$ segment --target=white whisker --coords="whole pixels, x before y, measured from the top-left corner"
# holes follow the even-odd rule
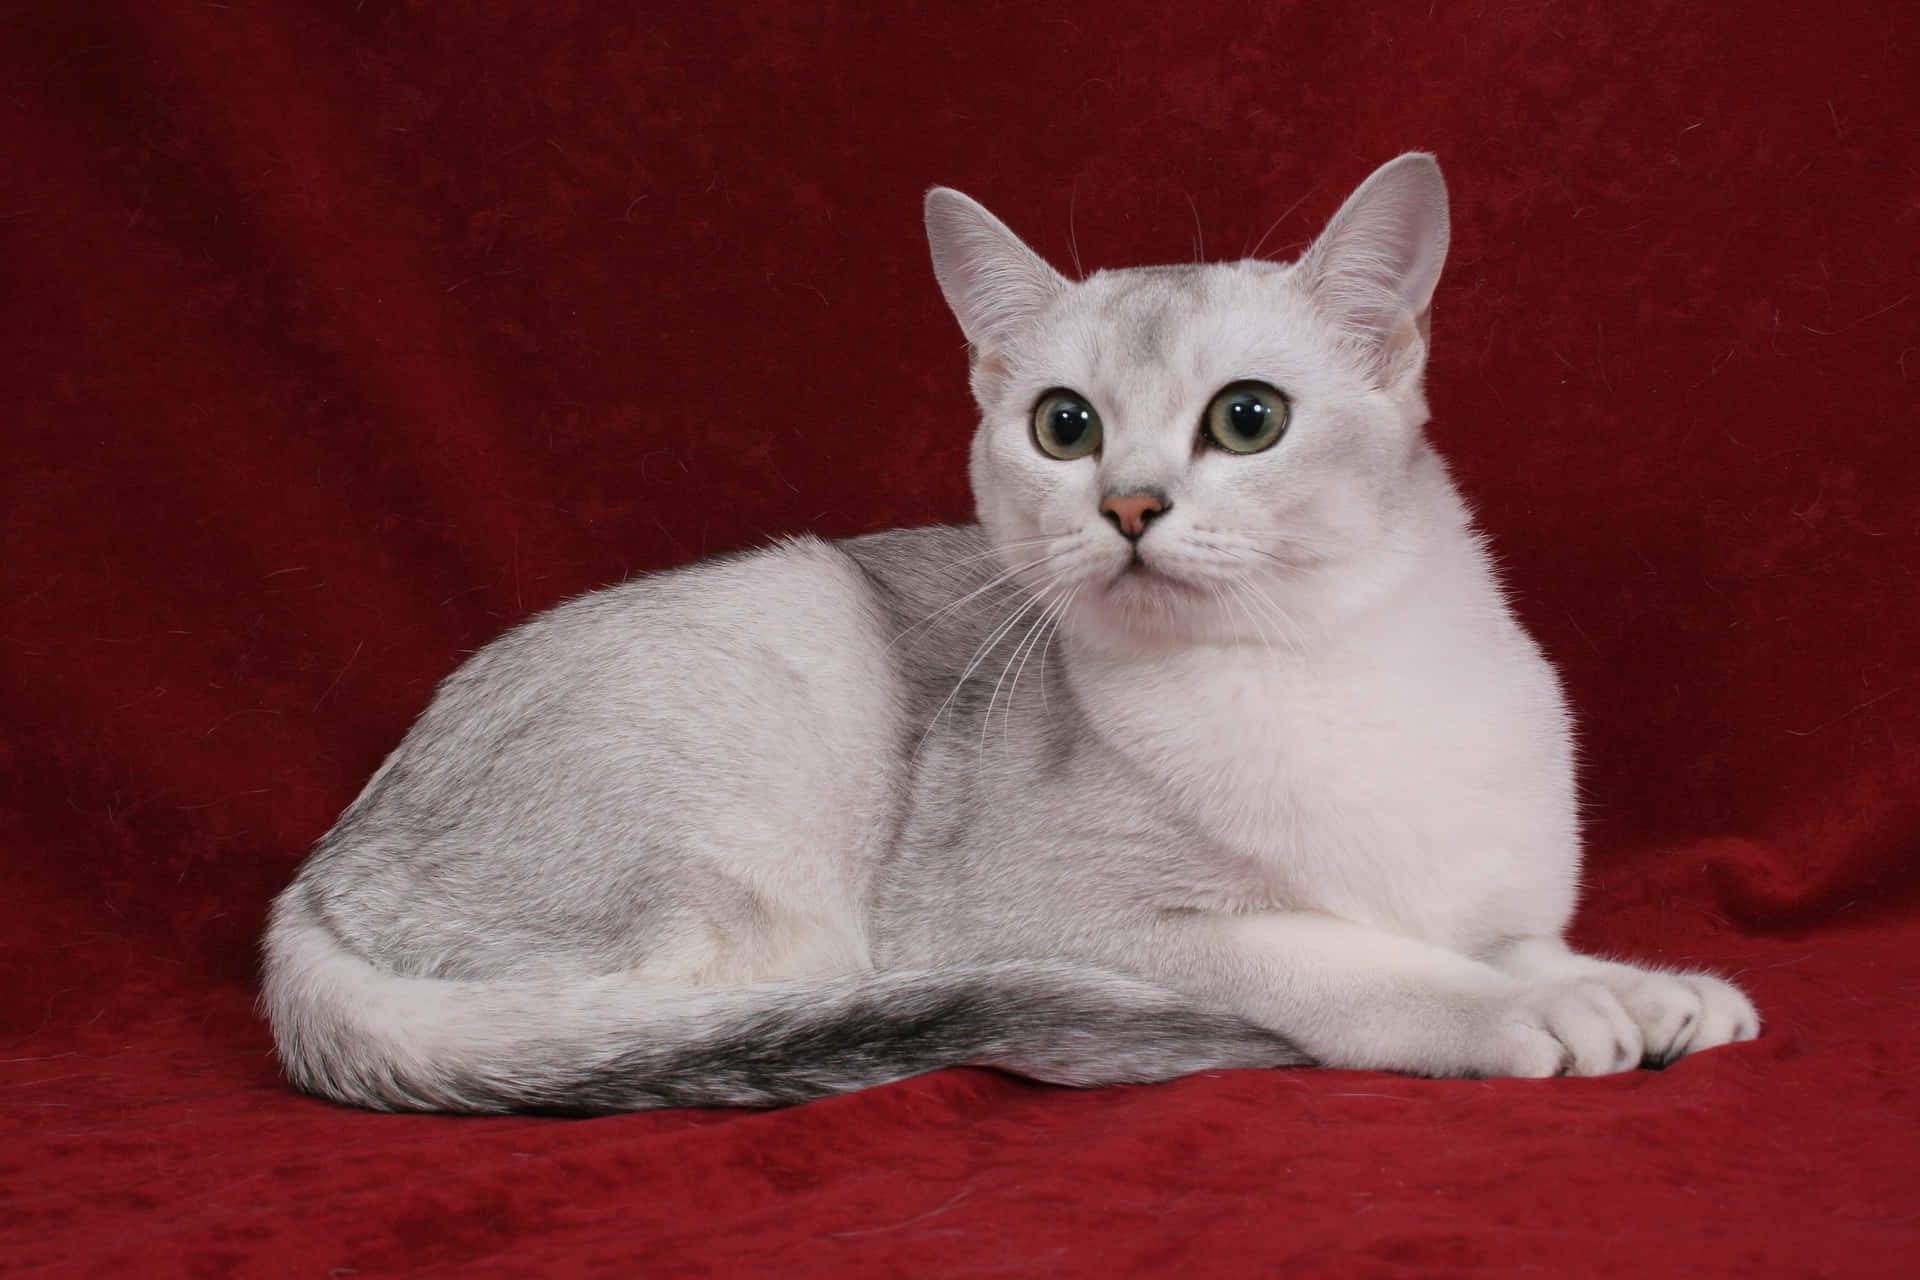
[[[984,752],[990,729],[993,711],[1000,695],[1000,691],[1021,652],[1032,640],[1046,616],[1048,606],[1043,606],[1040,613],[1028,626],[1025,632],[1012,647],[990,693],[989,701],[983,713],[977,754]],[[1012,690],[1009,689],[1009,706],[1002,716],[1010,721],[1012,710]],[[1045,598],[1043,593],[1036,593],[1032,603],[1041,603]]]
[[[1257,258],[1267,240],[1289,216],[1318,191],[1318,184],[1313,189],[1300,197],[1273,221],[1245,257],[1250,258]]]
[[[1226,594],[1238,605],[1253,631],[1267,651],[1270,662],[1276,657],[1266,628],[1261,626],[1252,609],[1245,600],[1241,584],[1230,580],[1226,584]]]
[[[984,745],[994,706],[998,699],[1001,685],[1017,658],[1024,667],[1023,656],[1050,616],[1058,602],[1047,600],[1048,593],[1073,572],[1069,569],[1055,574],[1034,590],[1034,600],[1043,604],[1042,611],[1014,647],[991,694],[983,719],[981,741]],[[1018,675],[1016,670],[1013,683],[1008,690],[1009,701],[1007,710],[1003,715],[1003,723],[1011,713],[1013,689],[1017,687]]]
[[[1019,662],[1008,688],[1008,703],[1003,715],[1003,724],[1009,727],[1019,680],[1040,639],[1050,641],[1059,616],[1079,588],[1075,587],[1064,597],[1050,603],[1029,631],[1020,649],[1015,652]],[[1042,676],[1042,702],[1045,709],[1044,662],[1043,657]],[[986,719],[990,722],[992,706],[991,699]],[[1047,585],[1049,589],[1061,579],[1057,577]],[[983,722],[983,743],[985,734],[985,726]],[[994,692],[997,699],[998,684]]]
[[[1011,615],[997,625],[976,648],[971,659],[932,717],[916,744],[914,754],[916,756],[955,698],[976,670],[994,648],[1039,602],[1038,598],[1030,596]]]
[[[1286,635],[1287,646],[1297,658],[1306,658],[1310,652],[1306,632],[1299,622],[1255,583],[1243,580],[1239,585],[1248,594],[1252,601],[1264,608],[1272,618],[1279,622]]]
[[[1046,677],[1048,658],[1053,641],[1057,636],[1068,611],[1082,589],[1081,585],[1076,585],[1068,593],[1055,613],[1040,652],[1040,690],[1043,712],[1050,721],[1052,713],[1048,697]]]
[[[947,567],[951,570],[983,560],[997,558],[1011,551],[1028,549],[1057,541],[1056,535],[1038,535],[1030,537],[1014,539],[968,556],[964,556],[950,562]]]
[[[1043,556],[1022,564],[1006,568],[991,577],[980,586],[960,597],[949,602],[925,617],[903,629],[886,643],[889,651],[899,641],[949,615],[984,593],[1013,580],[1018,574],[1046,563],[1052,556]]]

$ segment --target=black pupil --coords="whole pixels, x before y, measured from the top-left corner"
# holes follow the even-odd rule
[[[1235,399],[1227,407],[1227,417],[1229,428],[1237,437],[1248,440],[1255,439],[1262,435],[1266,427],[1270,411],[1267,405],[1254,396],[1246,395]]]
[[[1090,428],[1091,412],[1085,405],[1073,402],[1062,402],[1053,407],[1050,416],[1051,432],[1056,443],[1063,448],[1072,448],[1083,440]]]

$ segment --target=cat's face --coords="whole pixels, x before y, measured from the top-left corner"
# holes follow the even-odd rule
[[[984,415],[972,449],[972,476],[980,520],[1026,586],[1047,597],[1073,597],[1072,613],[1095,628],[1191,639],[1268,635],[1295,617],[1304,580],[1353,568],[1387,544],[1420,439],[1415,422],[1388,395],[1369,387],[1290,278],[1290,267],[1250,263],[1101,273],[1064,291],[978,383]]]
[[[936,191],[929,199],[929,224],[941,281],[975,348],[974,389],[983,414],[972,452],[972,477],[981,521],[1008,568],[1082,638],[1132,644],[1240,639],[1287,645],[1294,630],[1365,595],[1419,530],[1424,477],[1435,464],[1421,436],[1425,309],[1445,242],[1444,193],[1430,159],[1399,160],[1364,186],[1300,264],[1247,262],[1102,272],[1077,284],[1061,278],[964,196]]]

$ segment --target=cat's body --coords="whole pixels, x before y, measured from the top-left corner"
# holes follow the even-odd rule
[[[1145,269],[1064,282],[965,197],[935,191],[927,208],[937,273],[975,349],[974,388],[984,413],[971,467],[983,525],[884,533],[833,545],[806,538],[629,583],[562,606],[486,647],[455,675],[275,906],[265,999],[290,1076],[302,1087],[361,1105],[486,1110],[785,1103],[966,1061],[1077,1083],[1160,1078],[1207,1067],[1313,1062],[1440,1074],[1594,1073],[1661,1061],[1758,1031],[1745,997],[1717,978],[1653,973],[1572,955],[1558,941],[1575,905],[1579,842],[1567,719],[1553,672],[1512,618],[1464,506],[1422,435],[1426,308],[1446,245],[1444,194],[1430,159],[1408,156],[1377,173],[1300,264]]]

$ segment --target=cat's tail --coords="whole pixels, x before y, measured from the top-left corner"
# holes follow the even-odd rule
[[[847,1092],[954,1065],[990,1065],[1043,1081],[1080,1085],[1164,1080],[1200,1070],[1304,1064],[1310,1060],[1282,1036],[1149,983],[1068,962],[1018,961],[734,986],[659,988],[616,975],[580,980],[456,981],[391,975],[343,949],[322,923],[282,902],[268,934],[264,1000],[285,1072],[296,1087],[333,1100],[377,1109],[588,1114],[666,1107],[774,1107]]]

